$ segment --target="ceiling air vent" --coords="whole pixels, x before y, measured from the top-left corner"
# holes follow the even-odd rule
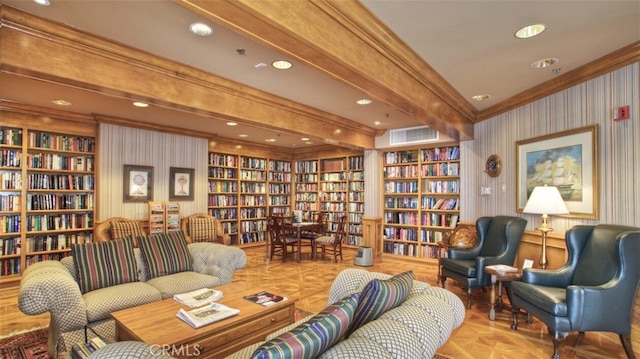
[[[409,144],[419,142],[429,141],[438,139],[438,132],[435,130],[427,126],[420,126],[418,127],[414,127],[394,130],[390,130],[390,145],[396,145]]]

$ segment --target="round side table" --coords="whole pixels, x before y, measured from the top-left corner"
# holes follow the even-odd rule
[[[490,300],[491,298],[491,308],[489,314],[489,319],[493,321],[496,315],[496,308],[501,312],[503,308],[502,293],[503,282],[518,281],[522,279],[522,270],[512,271],[507,272],[498,270],[489,266],[484,268],[485,273],[491,275],[491,282],[492,284]],[[497,304],[496,302],[496,281],[498,285],[498,289]]]

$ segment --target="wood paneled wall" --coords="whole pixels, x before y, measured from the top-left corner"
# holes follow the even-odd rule
[[[147,219],[148,213],[148,202],[137,203],[123,202],[123,165],[153,166],[153,201],[169,201],[169,173],[170,167],[195,168],[194,201],[179,201],[181,218],[195,212],[207,212],[207,169],[208,141],[205,139],[104,123],[100,123],[98,147],[100,154],[97,177],[99,181],[98,189],[100,198],[97,216],[97,222],[103,221],[111,217],[122,217],[134,219]]]

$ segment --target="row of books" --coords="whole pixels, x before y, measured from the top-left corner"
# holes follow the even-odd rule
[[[93,213],[70,213],[64,214],[51,215],[47,214],[39,215],[26,215],[26,227],[27,231],[35,231],[58,230],[91,228],[93,225]]]
[[[95,179],[93,175],[83,175],[61,174],[46,174],[36,173],[27,175],[27,189],[34,189],[65,190],[84,190],[91,191],[95,189]]]
[[[2,149],[0,152],[0,167],[20,167],[22,154],[20,150],[6,149]]]
[[[81,209],[89,210],[94,208],[94,197],[92,193],[86,194],[27,194],[27,210],[48,210]]]
[[[36,169],[65,170],[81,171],[92,172],[94,169],[94,157],[72,156],[64,156],[55,154],[41,153],[36,154],[27,154],[27,163],[29,168]]]
[[[234,155],[230,155],[214,153],[209,153],[209,159],[208,164],[211,166],[218,166],[237,167],[238,163],[238,157]]]
[[[9,211],[16,212],[20,211],[21,207],[21,195],[0,195],[0,211]]]
[[[0,174],[0,189],[9,189],[22,190],[22,174],[19,172],[4,172]]]
[[[14,146],[22,146],[22,130],[20,129],[6,128],[2,127],[4,128],[0,128],[0,144]]]
[[[95,139],[91,138],[69,136],[39,132],[28,132],[28,146],[33,147],[59,150],[79,152],[86,152],[93,153],[95,150]]]

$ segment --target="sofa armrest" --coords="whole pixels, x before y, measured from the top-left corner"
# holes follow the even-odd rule
[[[234,272],[245,267],[247,259],[245,253],[242,249],[215,243],[206,242],[190,243],[188,247],[192,257],[192,268],[194,272],[215,276],[219,277],[224,284],[231,283],[233,278]]]
[[[28,267],[22,276],[18,295],[18,307],[24,313],[30,315],[36,315],[49,312],[51,316],[50,326],[55,326],[54,330],[58,333],[72,330],[83,329],[87,322],[87,315],[85,306],[79,286],[67,269],[58,261],[51,260],[36,263]]]

